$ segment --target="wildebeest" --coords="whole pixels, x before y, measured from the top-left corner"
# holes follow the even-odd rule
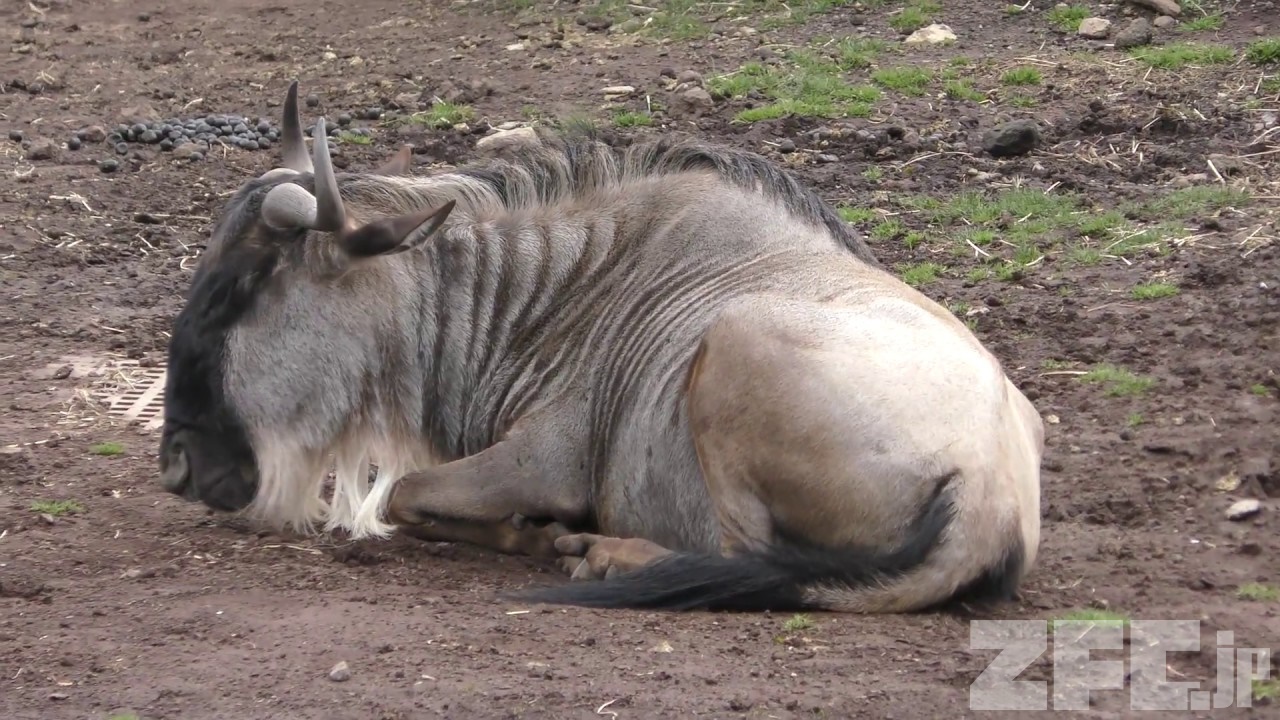
[[[1034,563],[1039,543],[1039,471],[1045,436],[1040,416],[993,356],[951,313],[889,273],[827,203],[761,156],[668,137],[615,148],[594,138],[543,132],[541,141],[448,172],[413,177],[403,152],[377,171],[334,173],[322,117],[307,155],[293,82],[285,96],[283,166],[241,185],[220,213],[172,333],[159,468],[166,489],[209,506],[300,529],[345,528],[356,536],[385,535],[398,527],[422,539],[471,542],[507,552],[555,557],[580,582],[534,590],[525,599],[593,606],[749,609],[817,608],[857,612],[906,612],[957,600],[1009,598]],[[331,504],[320,492],[332,454],[338,478]],[[380,472],[369,489],[367,463]]]

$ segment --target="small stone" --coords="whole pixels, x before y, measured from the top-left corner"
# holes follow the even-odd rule
[[[816,156],[816,161],[820,163],[834,163],[839,161],[839,157],[833,154],[825,153],[821,153]]]
[[[65,700],[69,698],[69,694],[62,692],[52,692],[46,697],[52,701],[61,701]]]
[[[1259,25],[1252,28],[1255,35],[1261,36],[1267,34],[1267,27],[1263,25]]]
[[[786,154],[795,152],[797,148],[795,142],[789,139],[784,139],[779,143],[778,148],[779,152]]]
[[[1152,27],[1149,21],[1144,18],[1139,18],[1134,20],[1124,29],[1115,36],[1114,45],[1116,49],[1125,49],[1147,45],[1151,42],[1153,35]]]
[[[31,161],[39,161],[50,160],[54,158],[57,150],[57,146],[53,141],[46,138],[38,138],[32,141],[26,153],[26,158]]]
[[[607,96],[622,96],[629,95],[635,92],[634,86],[622,85],[617,86],[611,86],[603,88],[600,92]]]
[[[904,40],[904,44],[940,44],[955,41],[958,37],[946,24],[935,23],[919,29],[912,33]]]
[[[672,114],[679,117],[695,116],[710,110],[714,107],[714,101],[710,94],[699,85],[688,89],[675,96],[671,105]]]
[[[509,130],[499,130],[478,140],[476,144],[476,151],[488,154],[496,153],[502,150],[525,144],[541,144],[535,129],[528,127],[517,127]]]
[[[81,129],[76,134],[83,142],[92,143],[103,143],[107,138],[107,132],[105,128],[100,125],[92,125]]]
[[[982,148],[994,157],[1006,157],[1027,154],[1037,147],[1041,139],[1039,128],[1036,122],[1030,119],[1021,119],[1006,123],[987,132],[982,139]]]
[[[678,83],[697,84],[699,85],[703,83],[703,76],[695,70],[686,70],[681,72],[680,72],[676,79]]]
[[[348,664],[344,661],[340,661],[329,671],[328,676],[331,681],[338,682],[344,682],[350,679],[351,673]]]
[[[8,136],[9,140],[15,142],[21,142],[24,138],[24,133],[20,130],[9,130]]]
[[[1111,24],[1110,20],[1098,17],[1092,17],[1082,20],[1078,29],[1077,33],[1080,37],[1097,40],[1105,39],[1110,33]]]
[[[308,94],[305,99],[305,103],[308,108],[314,108],[320,105],[320,99],[318,95],[314,94]]]
[[[67,144],[67,149],[71,151],[75,151],[79,150],[82,146],[82,142],[77,136],[73,136],[68,139]]]
[[[1181,6],[1174,0],[1130,0],[1135,4],[1149,8],[1164,15],[1179,17],[1181,13]]]
[[[1171,27],[1176,24],[1177,21],[1173,17],[1166,15],[1160,15],[1153,21],[1153,25],[1157,28],[1165,29]]]
[[[1245,499],[1233,503],[1226,511],[1226,518],[1232,521],[1242,521],[1250,518],[1260,513],[1262,508],[1259,500],[1255,499]]]
[[[99,163],[99,168],[102,173],[112,173],[119,169],[119,163],[116,159],[110,158],[104,160]]]

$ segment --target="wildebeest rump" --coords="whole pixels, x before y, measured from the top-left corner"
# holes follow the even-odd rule
[[[344,528],[356,536],[385,535],[397,527],[426,539],[474,542],[508,552],[557,556],[574,578],[595,580],[533,590],[525,598],[582,605],[687,608],[825,608],[858,612],[908,612],[951,600],[1008,597],[1034,562],[1039,542],[1041,418],[994,358],[952,314],[881,268],[860,238],[816,195],[760,156],[667,137],[616,149],[590,138],[549,133],[502,156],[430,176],[411,176],[403,152],[376,172],[334,174],[322,119],[306,152],[294,83],[286,94],[283,166],[241,186],[220,214],[172,333],[159,468],[166,488],[189,499],[302,530]],[[320,494],[332,455],[337,477],[332,502]],[[370,489],[368,463],[379,469]]]

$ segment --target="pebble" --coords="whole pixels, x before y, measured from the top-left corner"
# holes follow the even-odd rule
[[[671,106],[672,113],[677,116],[685,116],[698,115],[714,107],[714,101],[710,94],[700,86],[694,86],[676,95]]]
[[[1111,26],[1111,21],[1104,18],[1096,17],[1091,17],[1083,20],[1078,29],[1077,34],[1082,38],[1099,40],[1104,39],[1109,35]]]
[[[47,696],[49,700],[54,701],[61,701],[65,700],[69,698],[69,694],[62,692],[52,692]]]
[[[634,86],[622,85],[617,86],[611,86],[603,88],[600,92],[607,96],[610,95],[629,95],[635,92]]]
[[[1250,518],[1260,513],[1262,508],[1259,500],[1255,499],[1245,499],[1233,503],[1226,511],[1226,518],[1233,521],[1242,521]]]
[[[939,44],[954,41],[958,38],[948,25],[935,23],[919,29],[912,33],[904,40],[904,44]]]
[[[347,661],[341,661],[332,667],[328,674],[329,680],[336,682],[344,682],[350,679],[351,673]]]
[[[497,152],[503,149],[525,144],[536,144],[541,142],[535,130],[529,127],[518,127],[506,130],[499,130],[478,140],[476,144],[476,150],[480,152],[491,153]]]
[[[110,158],[104,160],[99,163],[99,168],[102,173],[114,173],[119,167],[119,163],[116,159]]]
[[[789,139],[783,139],[778,145],[779,152],[786,154],[795,152],[797,148],[795,142]]]
[[[24,138],[24,133],[20,130],[10,130],[8,134],[9,139],[14,142],[21,142]]]
[[[982,139],[982,148],[994,157],[1006,157],[1027,154],[1037,147],[1041,139],[1039,128],[1036,122],[1030,119],[1019,119],[1001,125],[987,132]]]
[[[107,132],[105,128],[100,125],[90,125],[76,132],[76,135],[81,141],[91,143],[101,143],[105,141],[107,137]]]
[[[82,145],[82,141],[76,136],[73,136],[67,140],[67,149],[71,151],[75,151],[80,149]]]
[[[1153,20],[1153,25],[1157,28],[1165,29],[1173,26],[1176,22],[1175,18],[1166,15],[1162,15]]]
[[[1138,18],[1133,21],[1116,35],[1114,41],[1114,47],[1121,50],[1146,45],[1151,42],[1153,35],[1152,25],[1144,18]]]
[[[43,138],[38,138],[32,142],[26,153],[26,158],[31,161],[39,161],[50,160],[55,156],[57,148],[56,144],[51,140]]]
[[[835,155],[827,153],[821,153],[816,156],[817,162],[822,163],[834,163],[839,161],[839,157]]]

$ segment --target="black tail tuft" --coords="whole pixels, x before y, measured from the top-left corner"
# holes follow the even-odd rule
[[[731,556],[675,553],[641,569],[600,581],[577,582],[514,593],[511,597],[522,601],[604,608],[666,609],[670,610],[791,611],[814,609],[803,600],[806,588],[818,583],[861,587],[894,581],[922,564],[940,541],[955,512],[948,486],[952,476],[940,478],[934,492],[911,527],[905,544],[891,552],[859,547],[827,548],[787,538],[764,550]]]

